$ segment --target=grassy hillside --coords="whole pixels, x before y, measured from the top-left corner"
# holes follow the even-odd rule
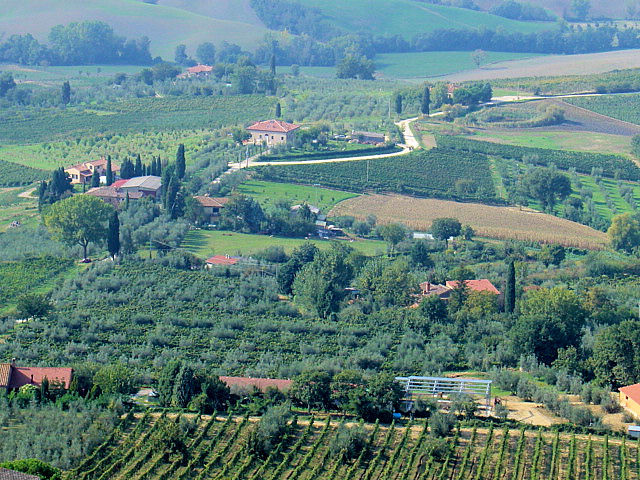
[[[300,3],[320,9],[335,25],[349,31],[364,31],[379,35],[400,35],[408,39],[417,34],[435,30],[441,28],[478,28],[483,26],[494,29],[501,28],[507,31],[530,32],[554,28],[554,23],[519,22],[481,12],[457,8],[433,5],[410,0],[350,0],[346,2],[339,0],[301,0]]]
[[[94,20],[104,21],[112,25],[118,34],[135,38],[145,35],[151,39],[152,54],[172,59],[176,44],[185,43],[193,53],[195,46],[205,41],[211,41],[217,44],[224,40],[236,43],[249,49],[268,29],[259,25],[248,15],[249,21],[230,21],[227,14],[216,18],[169,6],[147,4],[137,0],[72,0],[43,2],[38,0],[3,0],[0,12],[0,31],[8,35],[16,33],[31,33],[38,39],[45,40],[51,28],[58,24],[65,24],[73,21]],[[214,5],[218,3],[233,5],[230,0],[208,3]],[[231,9],[221,9],[222,13]],[[210,14],[217,9],[211,8]]]
[[[157,5],[169,7],[173,7],[197,14],[219,19],[235,21],[257,25],[264,26],[251,7],[249,0],[158,0]]]
[[[336,450],[337,421],[298,419],[291,420],[282,438],[277,440],[268,456],[254,455],[245,449],[249,436],[257,427],[255,419],[227,417],[191,417],[196,424],[193,433],[182,434],[176,426],[180,420],[169,415],[160,417],[146,414],[143,418],[130,420],[106,440],[87,461],[66,475],[66,479],[123,479],[127,478],[152,479],[271,479],[407,479],[422,478],[439,479],[472,478],[479,480],[495,478],[636,478],[638,464],[637,444],[598,436],[590,437],[501,428],[463,428],[455,436],[439,439],[430,436],[424,423],[366,426],[366,445],[359,455],[357,450],[350,458]],[[168,448],[171,443],[158,441],[168,436],[167,432],[174,432],[173,439],[179,437],[187,449],[184,456]]]

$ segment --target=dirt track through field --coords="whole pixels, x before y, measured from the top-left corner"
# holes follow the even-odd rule
[[[583,248],[602,249],[608,240],[606,234],[580,224],[525,208],[498,206],[491,206],[475,203],[463,203],[444,200],[420,198],[398,195],[384,195],[376,194],[361,196],[346,200],[340,203],[330,212],[330,216],[351,215],[363,221],[369,215],[375,215],[380,223],[400,222],[416,230],[425,231],[429,229],[433,220],[440,217],[456,217],[464,224],[468,224],[481,236],[503,239],[529,240],[547,243],[557,243],[567,246]]]

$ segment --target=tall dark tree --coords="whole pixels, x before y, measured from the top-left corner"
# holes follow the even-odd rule
[[[279,102],[276,104],[275,113],[276,118],[280,118],[281,116],[281,105]]]
[[[134,177],[136,177],[143,176],[145,172],[144,173],[144,168],[142,163],[141,160],[140,154],[137,154],[136,160],[134,168]]]
[[[91,186],[92,188],[99,187],[100,185],[100,173],[98,169],[96,168],[93,172],[91,179]]]
[[[70,103],[71,94],[71,90],[70,85],[68,81],[65,81],[62,86],[61,99],[63,104],[66,105]]]
[[[276,74],[276,58],[275,53],[273,53],[270,58],[270,68],[271,74],[275,76]]]
[[[156,174],[157,176],[161,176],[162,174],[162,165],[159,155],[156,160]]]
[[[430,90],[429,86],[425,86],[425,88],[423,92],[423,95],[421,105],[421,113],[424,115],[429,116],[430,114]]]
[[[134,177],[135,175],[135,167],[133,163],[130,159],[125,159],[122,164],[120,170],[120,177],[123,179],[129,179]]]
[[[505,311],[508,313],[512,313],[515,311],[516,299],[516,280],[515,265],[513,260],[509,260],[508,269],[506,282],[505,289]]]
[[[182,44],[181,44],[176,47],[175,52],[174,58],[176,63],[183,65],[187,64],[189,60],[189,58],[186,52],[186,45]]]
[[[176,156],[176,174],[179,179],[183,179],[185,174],[186,165],[185,154],[185,149],[184,144],[179,144]]]
[[[106,171],[106,185],[109,186],[113,183],[114,177],[113,179],[113,174],[111,156],[109,155],[107,156]]]
[[[47,196],[48,186],[47,182],[43,180],[39,185],[38,192],[38,209],[41,210],[43,205],[47,203]]]
[[[400,115],[402,113],[403,105],[403,99],[402,95],[398,94],[396,94],[394,100],[395,106],[395,110],[396,114]]]
[[[120,250],[120,224],[118,214],[115,209],[109,219],[107,241],[108,250],[111,256],[115,259]]]

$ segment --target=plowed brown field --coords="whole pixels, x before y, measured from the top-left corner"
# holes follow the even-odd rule
[[[428,229],[435,218],[444,217],[458,218],[461,223],[470,225],[478,235],[492,238],[534,241],[545,243],[558,243],[566,246],[593,249],[603,249],[608,239],[606,234],[580,224],[525,208],[493,206],[474,203],[462,203],[444,200],[416,198],[398,195],[375,195],[365,195],[346,200],[340,203],[330,212],[331,216],[351,215],[361,220],[372,214],[376,216],[379,223],[387,223],[400,222],[414,229],[424,231]]]

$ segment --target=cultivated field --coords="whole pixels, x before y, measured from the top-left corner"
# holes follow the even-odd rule
[[[375,57],[376,72],[386,77],[397,78],[423,78],[454,73],[475,68],[471,53],[467,51],[453,51],[449,52],[425,52],[380,54]],[[487,52],[485,68],[491,68],[490,64],[507,61],[533,57],[537,54],[523,53],[493,52]]]
[[[628,95],[610,95],[594,97],[574,98],[566,99],[566,103],[592,111],[598,114],[605,115],[622,121],[640,125],[640,94],[630,94]],[[636,134],[640,133],[640,129],[637,129]]]
[[[180,247],[202,258],[207,258],[214,255],[230,255],[251,256],[268,248],[274,246],[282,247],[287,253],[307,242],[311,242],[321,249],[331,249],[334,241],[344,243],[366,255],[379,255],[386,252],[387,246],[383,241],[373,240],[356,240],[352,241],[342,240],[336,240],[332,241],[316,239],[308,240],[303,239],[247,234],[223,231],[191,230]]]
[[[91,457],[66,475],[67,479],[193,479],[306,479],[418,479],[561,479],[593,478],[604,479],[638,479],[638,445],[616,438],[552,433],[532,430],[510,430],[506,428],[465,428],[444,440],[438,449],[438,440],[430,436],[425,423],[419,422],[366,427],[366,447],[350,459],[333,447],[339,422],[323,418],[293,420],[268,456],[253,455],[244,448],[251,433],[257,426],[255,418],[191,416],[196,425],[192,434],[181,434],[180,442],[185,445],[186,455],[170,450],[169,442],[158,443],[160,432],[176,431],[170,426],[180,420],[172,415],[155,416],[147,413],[141,418],[130,418],[93,453]]]
[[[574,55],[551,55],[519,60],[502,62],[478,69],[447,75],[441,78],[451,81],[467,81],[514,78],[519,77],[543,77],[552,74],[557,75],[579,75],[603,73],[618,69],[640,68],[640,49],[598,53]]]
[[[478,235],[492,238],[526,240],[548,243],[558,243],[568,246],[596,249],[603,248],[607,240],[606,234],[586,226],[528,209],[521,209],[517,207],[505,207],[491,206],[474,203],[463,203],[433,199],[421,199],[398,195],[365,195],[342,202],[331,211],[331,216],[351,215],[359,219],[365,219],[367,215],[375,214],[379,222],[384,223],[401,222],[417,230],[428,230],[433,220],[440,217],[456,217],[464,224],[471,225]]]

